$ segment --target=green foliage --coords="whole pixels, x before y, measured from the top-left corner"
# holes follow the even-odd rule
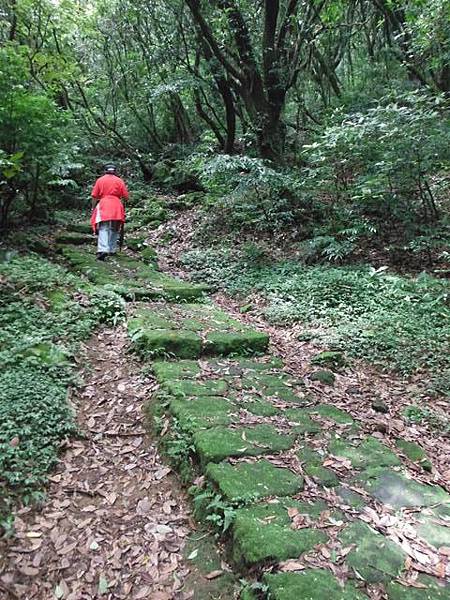
[[[449,341],[448,319],[450,315],[448,305],[449,297],[447,284],[424,274],[414,279],[388,274],[384,269],[376,270],[371,267],[346,268],[326,267],[304,267],[295,262],[286,261],[263,267],[247,265],[238,251],[224,250],[193,251],[184,256],[183,262],[196,280],[208,281],[211,277],[216,285],[234,294],[247,294],[255,289],[268,299],[266,315],[270,321],[282,325],[300,322],[318,329],[316,338],[333,350],[344,350],[351,356],[366,359],[384,368],[409,373],[421,367],[437,372],[449,364],[448,355],[442,350]]]
[[[48,470],[56,463],[59,445],[66,436],[76,432],[72,414],[66,400],[67,387],[73,376],[72,356],[77,352],[80,341],[87,338],[97,324],[103,322],[114,324],[124,318],[124,301],[116,294],[108,290],[81,288],[82,282],[63,268],[37,255],[30,254],[23,256],[16,254],[0,264],[1,287],[0,292],[0,359],[3,369],[0,379],[0,411],[2,426],[0,433],[0,515],[6,514],[17,496],[27,503],[38,498]]]

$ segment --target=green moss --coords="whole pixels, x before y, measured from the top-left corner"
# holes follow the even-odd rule
[[[240,463],[236,465],[231,465],[227,463],[209,464],[207,468],[207,476],[219,489],[226,499],[233,502],[247,500],[247,501],[265,498],[272,495],[285,496],[293,495],[303,489],[303,479],[285,468],[274,467],[271,463],[265,460],[260,460],[253,463]]]
[[[175,399],[171,401],[170,406],[171,413],[176,416],[181,427],[185,430],[193,432],[199,429],[226,425],[230,424],[232,420],[231,415],[236,408],[228,401],[220,397],[211,396],[207,397],[203,397],[187,402],[185,400]]]
[[[228,389],[228,383],[224,380],[214,380],[194,381],[186,379],[187,380],[182,380],[168,381],[164,383],[164,389],[173,396],[181,397],[202,396],[220,396],[225,394]]]
[[[314,413],[326,418],[334,421],[339,424],[351,424],[354,422],[351,416],[346,412],[342,410],[331,405],[326,404],[322,404],[314,407],[310,407],[306,409],[309,412]]]
[[[228,457],[255,456],[287,450],[294,444],[295,437],[291,435],[280,434],[272,425],[262,424],[251,427],[234,429],[216,428],[197,432],[194,436],[194,444],[197,452],[203,464],[210,462],[219,462]]]
[[[450,535],[449,528],[445,525],[440,525],[437,521],[436,515],[431,515],[419,514],[417,517],[419,524],[414,526],[415,528],[421,538],[437,548],[450,546]]]
[[[387,447],[374,437],[368,437],[354,445],[345,440],[338,438],[333,439],[330,443],[328,449],[330,454],[350,460],[353,467],[360,469],[372,467],[399,466],[401,463],[400,459]]]
[[[311,359],[311,363],[317,365],[339,368],[345,366],[346,362],[345,358],[341,352],[328,351],[324,351],[316,355]]]
[[[366,505],[366,501],[362,495],[349,489],[348,487],[340,486],[335,490],[336,492],[343,502],[345,504],[353,508],[361,508]]]
[[[175,379],[186,378],[194,378],[198,376],[201,371],[197,361],[189,360],[183,360],[175,362],[161,361],[156,361],[152,363],[152,370],[159,384],[161,383]]]
[[[413,462],[420,464],[424,470],[431,471],[432,465],[425,452],[418,444],[404,440],[400,438],[396,440],[396,445],[399,450],[404,454]]]
[[[322,466],[306,464],[304,467],[304,470],[307,475],[311,477],[319,484],[325,487],[336,487],[339,483],[339,479],[335,473],[331,470]]]
[[[317,433],[321,431],[321,427],[316,421],[312,420],[305,409],[287,409],[284,413],[285,415],[294,426],[294,431],[301,434],[304,433]]]
[[[223,558],[219,552],[215,538],[202,530],[190,535],[186,542],[184,550],[184,559],[190,567],[189,573],[184,582],[184,588],[187,592],[192,591],[194,595],[192,597],[196,600],[229,600],[232,598],[236,598],[240,587],[239,581],[235,575],[222,569],[222,564]],[[206,576],[213,571],[222,571],[221,575],[212,579],[207,579]]]
[[[92,234],[92,226],[88,223],[82,223],[78,222],[78,223],[74,222],[76,223],[68,223],[65,227],[67,231],[75,233],[88,234]]]
[[[177,330],[179,331],[166,330],[160,331],[141,331],[132,335],[132,341],[133,345],[140,354],[151,357],[174,356],[185,359],[192,359],[201,356],[201,339],[193,332]]]
[[[126,241],[126,246],[130,249],[136,251],[140,250],[144,245],[146,241],[147,237],[147,236],[143,235],[141,236],[127,236]]]
[[[335,379],[336,379],[334,374],[330,371],[324,370],[319,370],[317,371],[316,371],[310,375],[310,379],[313,381],[318,381],[323,384],[326,385],[330,386],[334,385]]]
[[[388,581],[399,576],[403,568],[406,555],[400,546],[399,546],[389,539],[373,530],[367,525],[360,521],[356,521],[348,526],[340,533],[339,540],[346,546],[353,544],[357,546],[348,553],[346,560],[347,564],[355,570],[363,579],[369,583],[378,583]]]
[[[387,584],[386,589],[389,600],[448,600],[450,597],[450,588],[448,584],[444,587],[439,586],[436,581],[434,585],[430,584],[425,588],[417,588],[410,586],[405,586],[396,582],[391,582]],[[431,577],[426,579],[428,584],[432,578]],[[422,583],[420,579],[418,583]]]
[[[317,529],[309,528],[294,530],[288,526],[284,527],[271,523],[265,523],[255,519],[239,517],[235,521],[233,533],[233,559],[239,566],[243,564],[250,566],[267,561],[279,561],[299,557],[302,553],[310,551],[316,545],[328,541],[325,533]]]
[[[320,569],[308,569],[299,573],[288,573],[266,574],[264,578],[269,590],[271,600],[323,600],[327,598],[334,600],[367,600],[367,596],[356,588],[353,583],[349,582],[342,586],[338,580],[328,571]]]
[[[269,401],[263,400],[257,396],[253,396],[245,395],[239,404],[243,408],[255,415],[260,416],[268,417],[273,416],[280,414],[280,410],[273,406]]]
[[[60,232],[55,238],[56,244],[67,244],[76,245],[93,244],[95,240],[93,234],[87,234],[72,232]]]
[[[205,352],[210,355],[228,356],[232,354],[236,355],[243,354],[264,353],[267,349],[269,337],[266,333],[249,330],[245,332],[228,333],[226,332],[211,332],[206,335]]]
[[[443,489],[437,486],[429,486],[408,478],[401,473],[386,469],[381,468],[372,470],[370,473],[363,473],[359,479],[367,491],[376,498],[385,504],[389,505],[396,509],[400,509],[404,507],[429,507],[435,504],[439,504],[450,505],[450,495],[446,493]]]

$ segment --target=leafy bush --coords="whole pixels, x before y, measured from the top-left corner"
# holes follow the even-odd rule
[[[411,222],[431,223],[439,218],[439,203],[446,185],[445,169],[450,162],[450,126],[440,113],[444,108],[444,100],[417,93],[411,93],[395,98],[385,98],[377,106],[362,113],[346,115],[336,114],[337,124],[326,128],[318,140],[306,148],[304,154],[308,162],[305,184],[310,189],[332,197],[340,205],[353,205],[359,213],[377,221],[391,218],[393,227],[407,228]],[[383,229],[387,230],[388,224],[383,222]]]
[[[27,366],[7,370],[0,374],[0,410],[2,425],[0,432],[0,479],[2,492],[0,494],[0,513],[9,505],[12,495],[20,493],[25,502],[31,500],[45,480],[45,473],[57,462],[57,451],[62,439],[76,432],[72,413],[66,401],[66,389],[64,383],[58,382],[50,376]]]

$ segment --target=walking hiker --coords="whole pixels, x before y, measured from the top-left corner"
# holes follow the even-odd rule
[[[129,198],[127,187],[122,179],[116,175],[116,166],[113,164],[107,164],[104,168],[105,174],[96,180],[92,193],[92,205],[93,211],[91,219],[91,223],[95,234],[98,234],[97,259],[104,260],[109,255],[116,254],[118,241],[125,222],[125,210],[121,200]]]

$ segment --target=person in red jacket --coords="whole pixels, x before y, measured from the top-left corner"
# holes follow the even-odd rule
[[[121,229],[125,221],[125,210],[121,200],[129,197],[127,188],[123,180],[116,175],[116,166],[113,164],[108,164],[104,166],[105,174],[96,180],[92,193],[92,203],[93,211],[91,219],[91,223],[94,231],[98,236],[97,258],[102,261],[109,255],[115,254],[117,250],[117,245]]]

